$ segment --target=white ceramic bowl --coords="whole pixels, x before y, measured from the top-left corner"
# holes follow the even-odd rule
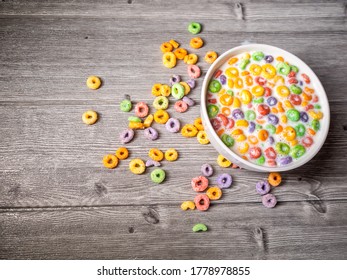
[[[330,122],[330,111],[327,97],[324,89],[318,78],[308,65],[294,55],[284,50],[273,46],[261,44],[251,44],[247,45],[244,45],[233,48],[221,55],[210,67],[203,81],[201,96],[201,116],[205,130],[212,144],[219,153],[232,162],[246,169],[261,172],[275,172],[291,170],[299,167],[306,163],[316,155],[323,145],[326,139],[328,133]],[[322,120],[319,134],[319,138],[315,138],[315,142],[306,153],[306,154],[299,159],[286,166],[270,167],[257,165],[244,159],[234,152],[223,143],[211,125],[207,112],[206,105],[206,100],[207,90],[209,82],[216,70],[220,67],[230,58],[241,53],[252,51],[261,51],[266,54],[270,54],[275,57],[281,55],[292,64],[296,65],[301,70],[309,76],[316,93],[318,95],[324,116]]]

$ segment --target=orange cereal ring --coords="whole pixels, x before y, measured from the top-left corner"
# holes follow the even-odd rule
[[[211,64],[216,60],[218,56],[216,52],[212,51],[208,51],[210,52],[207,52],[204,58],[204,59],[207,63]]]
[[[129,155],[129,153],[128,149],[124,147],[119,147],[121,148],[118,148],[115,154],[118,159],[123,160],[127,159]]]
[[[232,57],[228,62],[229,65],[231,65],[235,64],[238,60],[238,58],[236,57]]]
[[[117,167],[118,163],[118,158],[114,155],[110,154],[103,156],[103,165],[107,168],[112,169],[116,167]]]
[[[160,124],[164,124],[168,121],[169,117],[169,114],[164,110],[159,110],[154,113],[154,121]]]
[[[269,174],[268,179],[269,184],[274,187],[278,186],[281,182],[281,176],[280,174],[276,172],[273,172]]]
[[[226,107],[222,107],[221,111],[223,115],[224,113],[225,116],[229,116],[231,112],[230,109],[231,108]]]
[[[153,148],[151,149],[150,149],[148,154],[150,158],[154,160],[159,162],[163,160],[164,156],[164,153],[158,149]]]
[[[221,198],[222,194],[222,190],[218,187],[210,187],[206,192],[206,194],[209,198],[211,200],[217,200]]]
[[[194,37],[196,38],[192,38],[190,42],[190,46],[193,48],[198,49],[202,47],[203,45],[203,40],[199,37]]]
[[[180,44],[174,40],[172,38],[169,42],[175,49],[179,47]]]
[[[248,138],[249,143],[250,143],[254,145],[258,143],[258,138],[257,137],[253,135],[249,135]]]
[[[204,126],[203,126],[201,117],[197,118],[194,120],[194,125],[199,131],[204,130]]]
[[[152,88],[152,95],[156,96],[160,96],[161,94],[161,90],[162,84],[161,84],[157,83],[159,84],[154,84]]]
[[[171,42],[164,42],[160,47],[160,48],[163,53],[167,52],[171,52],[173,48],[173,46],[169,43]]]
[[[259,129],[258,136],[259,140],[264,141],[268,138],[268,132],[267,130],[261,129],[260,131]]]
[[[179,48],[175,50],[174,53],[176,57],[176,58],[181,60],[184,59],[184,58],[187,54],[187,50],[186,50],[182,48]]]
[[[195,137],[197,135],[198,131],[198,130],[194,125],[190,124],[186,124],[181,130],[181,132],[182,136],[187,137]]]

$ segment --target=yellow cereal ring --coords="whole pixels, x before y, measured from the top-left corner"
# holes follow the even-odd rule
[[[203,45],[203,40],[199,37],[194,37],[196,38],[192,38],[190,42],[190,46],[193,48],[198,49],[202,47]]]
[[[174,53],[170,52],[166,52],[165,54],[164,52],[162,59],[164,66],[168,68],[172,68],[175,67],[177,62],[176,61],[176,57]]]
[[[262,76],[266,78],[267,79],[271,79],[275,77],[276,73],[276,69],[273,65],[269,64],[266,64],[262,66],[262,73],[261,71]]]
[[[219,155],[217,159],[217,162],[219,166],[227,168],[228,167],[232,164],[232,163],[223,156],[221,155]]]
[[[302,107],[306,107],[308,104],[308,102],[303,100],[301,104]]]
[[[276,85],[278,81],[280,84],[284,84],[284,82],[285,82],[283,77],[278,75],[274,77],[274,81]]]
[[[204,58],[204,59],[207,63],[211,64],[216,60],[218,56],[216,52],[212,51],[208,51],[210,52],[207,52]]]
[[[218,187],[210,187],[206,192],[206,194],[209,198],[211,200],[217,200],[221,198],[222,194],[222,190]]]
[[[129,153],[128,149],[124,147],[119,147],[121,148],[118,148],[115,154],[118,159],[120,160],[124,160],[128,158],[129,154]]]
[[[248,121],[246,120],[237,120],[235,123],[236,127],[248,127]]]
[[[174,40],[172,39],[169,41],[170,43],[175,49],[179,47],[180,44]]]
[[[284,105],[288,108],[293,108],[293,106],[289,100],[285,100],[284,103]]]
[[[229,78],[235,78],[239,76],[239,72],[237,68],[235,67],[230,67],[225,70],[225,75]]]
[[[290,146],[292,146],[292,147],[298,144],[298,140],[296,139],[291,141],[290,142]]]
[[[231,65],[235,64],[238,60],[238,58],[236,57],[232,57],[228,62],[229,65]]]
[[[287,89],[289,88],[283,85],[279,86],[278,86],[276,90],[277,94],[282,97],[288,97],[290,93],[289,89]]]
[[[164,84],[162,85],[161,86],[160,91],[160,95],[167,97],[171,94],[171,89],[168,85]]]
[[[245,82],[247,86],[252,86],[253,84],[253,78],[249,75],[245,77]]]
[[[203,126],[201,117],[197,118],[194,120],[194,125],[199,131],[204,130],[204,126]]]
[[[304,93],[301,94],[301,97],[304,99],[302,100],[309,101],[312,99],[312,95],[309,95],[304,92]]]
[[[117,167],[119,161],[117,157],[114,155],[110,154],[103,156],[103,165],[107,168],[112,169],[116,167]]]
[[[249,148],[249,144],[246,142],[243,143],[239,145],[241,146],[238,147],[238,151],[242,154],[248,153],[247,152]]]
[[[228,79],[227,83],[229,88],[233,88],[234,86],[234,81],[232,79]]]
[[[254,96],[259,97],[264,95],[264,91],[265,91],[263,87],[259,85],[255,85],[257,86],[252,87],[251,91]]]
[[[181,209],[184,211],[189,210],[187,209],[194,210],[195,208],[195,203],[192,201],[184,201],[181,205]]]
[[[178,153],[175,149],[172,148],[168,149],[165,153],[165,159],[169,161],[176,161],[178,157]]]
[[[282,123],[287,123],[287,117],[284,115],[283,114],[280,118]]]
[[[97,120],[98,118],[98,114],[94,111],[89,110],[84,113],[83,113],[82,117],[82,121],[86,124],[90,125],[94,124]]]
[[[242,142],[246,140],[248,138],[243,134],[239,135],[235,137],[234,137],[237,143],[238,142]]]
[[[129,168],[132,173],[136,174],[140,174],[144,173],[146,169],[145,164],[141,159],[136,158],[136,159],[131,160],[129,164]]]
[[[246,105],[249,104],[252,100],[252,94],[248,91],[250,90],[241,90],[240,94],[241,102]]]
[[[198,56],[195,54],[189,54],[184,57],[184,62],[187,64],[192,65],[197,63],[198,61]]]
[[[98,89],[101,85],[101,79],[99,77],[95,76],[91,76],[89,77],[88,78],[86,82],[87,86],[87,87],[94,90]]]
[[[233,102],[232,106],[235,108],[240,108],[241,106],[241,102],[239,98],[235,97],[233,98]]]
[[[277,58],[276,56],[276,60],[282,62],[284,62],[284,58],[282,56],[278,56]]]
[[[320,111],[315,112],[314,110],[309,110],[308,113],[313,119],[318,120],[322,119],[323,117],[323,113]]]
[[[160,124],[164,124],[168,121],[169,117],[169,114],[164,110],[159,110],[154,113],[154,121]]]
[[[152,123],[154,118],[152,114],[151,114],[147,116],[143,123],[144,125],[144,127],[150,127]]]
[[[233,98],[234,100],[233,96],[232,96],[228,94],[224,94],[220,96],[220,100],[219,100],[221,104],[225,106],[230,106],[233,102]]]
[[[191,90],[190,86],[185,82],[180,82],[180,83],[184,88],[184,95],[190,94],[189,93]]]
[[[250,59],[251,55],[248,53],[244,53],[242,57],[244,59]]]
[[[144,129],[145,127],[145,125],[143,123],[130,121],[128,127],[132,129]]]
[[[195,137],[197,135],[198,131],[198,130],[194,125],[190,124],[186,124],[186,125],[182,127],[181,132],[181,134],[185,137]]]
[[[257,64],[251,64],[249,69],[252,74],[252,75],[257,76],[259,76],[260,75],[262,71],[262,67]]]
[[[174,56],[175,54],[176,58],[180,60],[184,59],[184,58],[187,54],[187,50],[183,48],[179,48],[174,51]]]
[[[290,126],[288,126],[283,129],[282,136],[289,142],[295,139],[296,137],[296,132],[294,128]]]
[[[243,87],[243,80],[241,78],[237,77],[234,81],[234,86],[238,89],[242,89]]]
[[[198,132],[197,137],[198,142],[203,145],[209,144],[210,142],[208,138],[207,133],[203,130],[202,130]]]
[[[164,153],[158,149],[154,148],[153,148],[151,149],[150,149],[148,154],[150,158],[154,160],[159,162],[163,160],[164,156]]]
[[[243,130],[239,129],[234,129],[231,133],[232,136],[235,136],[243,134]]]
[[[170,43],[171,42],[164,42],[160,47],[160,48],[163,53],[170,52],[172,51],[173,47]]]
[[[156,96],[160,96],[161,94],[161,90],[162,84],[154,84],[152,88],[152,95]]]

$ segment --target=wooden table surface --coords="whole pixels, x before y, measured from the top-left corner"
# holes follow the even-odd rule
[[[102,1],[29,1],[3,0],[0,6],[0,258],[7,259],[209,259],[347,259],[347,166],[346,162],[347,136],[347,51],[346,1],[307,1],[291,0],[243,1],[241,11],[233,0],[205,1],[195,0],[173,1],[146,0]],[[256,182],[266,175],[245,170],[221,169],[216,164],[217,153],[211,145],[205,146],[199,145],[196,140],[168,133],[163,126],[154,125],[160,132],[160,140],[152,142],[146,141],[139,131],[135,140],[128,145],[132,158],[138,157],[146,159],[149,147],[176,148],[180,154],[179,161],[162,163],[168,178],[164,184],[155,185],[151,182],[148,171],[143,175],[132,175],[128,169],[129,159],[120,163],[116,170],[107,170],[102,165],[102,157],[120,146],[118,135],[127,125],[128,113],[119,112],[119,104],[125,94],[131,95],[133,101],[152,102],[151,88],[154,83],[167,83],[171,74],[179,74],[187,80],[186,67],[181,61],[175,69],[163,68],[159,47],[162,42],[174,38],[187,48],[192,35],[187,32],[187,24],[193,20],[203,23],[202,36],[206,46],[196,52],[202,57],[209,49],[220,53],[246,42],[271,44],[292,52],[311,66],[324,85],[330,102],[332,122],[326,144],[314,159],[298,170],[283,173],[284,184],[273,192],[279,199],[278,207],[271,209],[264,208],[254,188]],[[194,193],[190,186],[190,178],[199,175],[200,165],[207,162],[215,166],[216,174],[227,171],[234,176],[235,184],[206,212],[182,212],[179,207],[181,202],[193,198]],[[178,116],[183,124],[192,122],[199,114],[202,78],[190,96],[198,102],[184,114]],[[93,126],[85,126],[81,120],[82,113],[88,109],[97,110],[101,119]],[[103,85],[98,91],[90,91],[84,83],[89,75],[102,76]],[[195,234],[191,226],[201,221],[209,226],[209,232]],[[209,66],[201,59],[198,65],[206,72]],[[168,112],[177,117],[172,105]]]

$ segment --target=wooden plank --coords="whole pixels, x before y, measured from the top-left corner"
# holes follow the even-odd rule
[[[305,202],[281,203],[274,209],[265,209],[260,203],[254,204],[245,203],[226,205],[214,205],[206,212],[184,212],[176,206],[167,205],[157,206],[78,208],[64,210],[60,209],[27,209],[19,211],[8,211],[0,213],[0,258],[16,259],[178,259],[347,259],[347,232],[346,219],[347,201],[330,201],[318,206]],[[202,222],[209,226],[209,231],[202,233],[193,233],[191,227],[198,222]]]
[[[5,207],[100,205],[136,204],[147,203],[179,203],[184,200],[194,198],[194,193],[190,186],[191,178],[200,174],[200,166],[206,162],[212,163],[218,171],[211,181],[215,185],[217,174],[227,171],[235,175],[235,185],[221,202],[255,202],[260,200],[254,190],[255,183],[266,175],[244,170],[234,170],[217,168],[216,159],[217,153],[211,145],[205,146],[199,145],[195,139],[187,139],[178,134],[172,135],[162,126],[155,124],[160,133],[159,141],[146,141],[139,130],[133,142],[127,145],[131,153],[131,158],[148,159],[148,149],[155,147],[164,150],[174,147],[180,152],[180,159],[174,163],[163,162],[163,168],[168,172],[168,178],[164,185],[154,186],[149,177],[150,170],[143,175],[132,175],[128,169],[129,159],[123,162],[114,170],[106,170],[102,165],[102,158],[105,154],[114,152],[121,144],[118,139],[119,133],[126,127],[128,114],[120,112],[115,101],[115,105],[84,105],[0,106],[0,112],[3,117],[0,127],[2,138],[0,142],[0,154],[2,159],[0,163],[0,206]],[[326,143],[318,155],[309,163],[299,169],[285,174],[286,184],[277,190],[280,201],[347,199],[347,191],[345,183],[347,167],[343,164],[346,156],[340,151],[347,148],[346,135],[346,103],[332,103],[332,122],[330,132]],[[93,126],[85,126],[81,121],[81,114],[90,107],[101,114],[100,121]],[[200,113],[197,105],[179,117],[183,123],[189,123]],[[168,111],[175,116],[172,106]]]

